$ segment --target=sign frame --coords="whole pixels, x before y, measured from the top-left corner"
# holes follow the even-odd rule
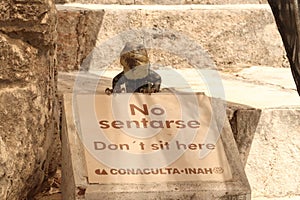
[[[231,200],[235,199],[242,200],[251,200],[251,190],[242,163],[240,159],[238,150],[227,118],[224,122],[220,137],[232,172],[232,180],[223,182],[213,181],[186,181],[176,182],[136,184],[135,183],[125,184],[124,183],[118,184],[90,184],[87,179],[87,173],[85,164],[84,147],[78,135],[76,125],[74,122],[73,109],[72,111],[73,94],[64,94],[63,99],[62,134],[62,144],[63,168],[62,172],[63,180],[62,186],[63,198],[74,199],[135,199],[133,198],[142,199],[212,199]],[[222,100],[210,98],[213,101],[222,101]]]

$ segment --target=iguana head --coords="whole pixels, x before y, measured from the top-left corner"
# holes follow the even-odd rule
[[[133,80],[144,78],[148,75],[150,66],[150,63],[147,51],[144,45],[130,42],[127,42],[120,55],[120,62],[123,67],[124,74],[126,78]]]

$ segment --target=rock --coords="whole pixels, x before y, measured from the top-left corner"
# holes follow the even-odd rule
[[[242,162],[243,166],[245,166],[247,162],[247,160],[251,147],[251,146],[257,126],[260,118],[261,112],[261,110],[259,109],[252,108],[248,106],[228,102],[227,105],[227,116],[228,116],[231,127],[234,137],[236,143],[239,151],[240,158]]]
[[[245,169],[252,189],[253,198],[265,197],[269,197],[270,199],[274,199],[282,197],[287,197],[290,195],[298,195],[300,192],[299,184],[300,176],[300,170],[299,166],[300,158],[299,150],[300,138],[299,132],[300,128],[300,108],[299,105],[294,107],[271,108],[262,110],[262,114],[257,128],[255,134],[249,155],[246,167]]]
[[[58,36],[57,52],[58,68],[61,71],[78,70],[83,60],[91,51],[95,46],[99,30],[101,26],[104,13],[104,11],[100,10],[91,10],[85,9],[81,10],[77,9],[58,9],[58,24],[57,28]]]
[[[35,0],[30,3],[25,3],[22,1],[18,1],[15,3],[11,3],[15,1],[9,0],[11,1],[1,2],[0,5],[2,11],[0,19],[1,27],[0,25],[0,30],[11,38],[20,39],[27,43],[36,48],[41,52],[46,53],[51,48],[54,53],[53,41],[56,37],[54,24],[57,22],[55,17],[56,13],[53,2],[50,0]]]
[[[0,140],[0,199],[16,200],[30,198],[36,193],[47,176],[55,171],[60,152],[59,145],[57,104],[56,99],[56,91],[55,46],[56,35],[55,28],[56,23],[55,10],[53,2],[49,0],[35,0],[30,2],[9,0],[0,2],[0,33],[0,67]]]
[[[207,54],[213,61],[219,69],[225,69],[229,68],[234,69],[248,67],[254,65],[259,66],[263,65],[268,66],[287,66],[287,61],[284,48],[270,9],[267,5],[211,5],[201,6],[197,5],[175,6],[141,6],[137,7],[131,6],[89,5],[76,4],[76,9],[104,10],[105,14],[103,18],[97,40],[95,55],[105,55],[102,61],[113,60],[104,64],[112,67],[119,66],[118,57],[124,42],[135,39],[139,42],[144,43],[149,50],[150,58],[151,62],[158,66],[170,66],[177,68],[194,67],[194,60],[200,60],[199,55],[194,54],[190,57],[186,57],[186,53],[205,52],[200,55]],[[57,5],[58,10],[64,9],[67,12],[72,12],[72,4]],[[78,24],[78,17],[70,15],[65,13],[64,17],[72,18],[74,24]],[[72,58],[74,54],[65,51],[63,56]],[[73,43],[71,37],[66,37],[63,39],[67,42]],[[176,52],[177,47],[185,47],[185,51]],[[99,70],[102,66],[97,64],[95,69]],[[199,62],[202,68],[209,67]],[[163,40],[168,42],[162,45]],[[71,26],[66,26],[65,30]],[[169,49],[173,47],[173,51]]]
[[[12,39],[5,35],[0,33],[0,60],[1,64],[0,73],[0,79],[2,83],[1,85],[5,87],[11,84],[23,83],[25,84],[29,82],[34,79],[37,71],[36,69],[37,67],[35,63],[33,63],[35,56],[39,50],[29,45],[24,44],[22,41]]]

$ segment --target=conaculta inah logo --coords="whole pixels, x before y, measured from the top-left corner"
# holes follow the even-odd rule
[[[154,63],[147,59],[137,59],[143,62],[137,64],[128,57],[119,58],[126,49],[127,43],[142,44],[141,49],[164,51],[171,55],[175,55],[186,59],[192,67],[201,82],[208,83],[208,77],[216,77],[213,85],[206,84],[210,96],[224,98],[224,92],[221,79],[215,69],[214,63],[198,43],[182,34],[171,30],[162,30],[142,28],[123,32],[97,45],[83,63],[83,67],[98,77],[88,85],[87,91],[94,91],[92,95],[82,94],[85,86],[81,84],[85,76],[79,73],[76,80],[73,94],[73,109],[79,135],[86,149],[86,159],[89,163],[88,171],[96,176],[95,170],[104,169],[108,172],[112,169],[159,169],[167,167],[186,170],[182,166],[185,161],[190,160],[190,168],[213,169],[217,166],[224,171],[223,175],[229,173],[227,163],[223,167],[221,162],[226,159],[226,155],[219,155],[216,149],[224,147],[218,141],[223,122],[226,118],[225,106],[214,99],[210,99],[206,96],[195,92],[191,87],[179,92],[175,89],[170,89],[168,81],[189,84],[187,79],[180,74],[176,69],[168,68],[167,78],[160,69],[153,71],[151,67]],[[123,71],[112,83],[112,89],[106,94],[95,94],[99,84],[115,60],[120,60],[120,64],[124,67]],[[210,162],[211,166],[203,166],[202,160]],[[135,69],[132,65],[142,64],[142,68]],[[94,181],[98,182],[101,180],[95,177]],[[167,92],[158,92],[167,88]],[[215,120],[218,112],[218,124]],[[125,84],[125,91],[120,87]],[[190,152],[187,156],[185,152]]]

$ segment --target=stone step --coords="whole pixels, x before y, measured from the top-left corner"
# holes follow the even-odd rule
[[[120,5],[64,4],[66,5],[57,5],[59,19],[58,32],[58,65],[61,71],[78,69],[81,62],[93,49],[93,57],[97,56],[101,62],[88,64],[82,67],[93,69],[120,68],[118,56],[125,43],[132,40],[143,44],[149,49],[150,59],[153,64],[159,66],[171,66],[175,68],[205,68],[215,66],[219,69],[228,70],[237,70],[244,67],[265,65],[277,67],[288,66],[284,48],[270,9],[268,5],[179,5],[152,5],[148,6],[138,5],[132,5],[128,6]]]
[[[91,3],[96,4],[111,4],[132,5],[151,5],[155,4],[164,5],[173,5],[194,4],[208,4],[212,5],[219,4],[260,4],[267,3],[267,0],[56,0],[56,3],[73,3],[71,2],[79,3],[83,3],[87,4]]]
[[[262,109],[292,107],[300,105],[299,97],[296,91],[295,85],[291,74],[290,69],[266,67],[261,66],[259,67],[253,67],[246,69],[234,74],[231,74],[209,70],[181,69],[173,69],[155,70],[162,78],[162,90],[166,90],[168,88],[174,88],[179,91],[188,92],[203,92],[209,96],[222,99],[227,101]],[[94,92],[102,94],[108,86],[111,88],[112,78],[118,74],[121,70],[110,70],[108,71],[92,71],[84,73],[74,72],[70,73],[60,73],[59,76],[60,80],[59,87],[62,93],[72,93],[73,90],[82,93],[89,93]],[[77,87],[75,89],[74,87],[75,82]],[[97,87],[93,86],[97,83]]]
[[[224,73],[205,69],[201,70],[193,69],[159,69],[155,70],[162,78],[162,88],[174,88],[179,91],[190,92],[188,91],[199,92],[203,92],[209,96],[222,99],[228,101],[250,106],[256,108],[264,109],[268,108],[291,107],[300,105],[299,97],[296,91],[296,87],[292,75],[291,70],[287,68],[277,68],[261,66],[254,66],[232,74]],[[111,87],[111,82],[109,81],[121,71],[119,70],[110,70],[104,71],[90,70],[91,73],[99,77],[104,76],[100,79],[102,87]]]

